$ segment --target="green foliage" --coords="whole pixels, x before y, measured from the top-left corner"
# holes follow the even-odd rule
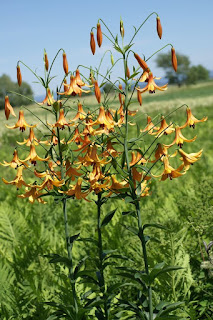
[[[5,95],[9,95],[10,102],[13,107],[17,107],[23,105],[28,105],[33,103],[29,100],[21,96],[13,94],[10,94],[9,91],[13,91],[25,96],[31,99],[33,99],[33,92],[29,84],[25,82],[22,82],[22,84],[20,88],[17,83],[13,82],[10,78],[10,77],[5,74],[3,74],[0,78],[0,109],[4,109],[4,105]]]
[[[206,68],[201,65],[197,65],[199,66],[194,66],[190,67],[187,76],[186,83],[189,84],[195,84],[200,81],[204,81],[209,80],[209,72]]]

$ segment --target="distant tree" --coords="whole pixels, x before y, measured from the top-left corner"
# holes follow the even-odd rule
[[[192,66],[189,70],[187,76],[187,84],[194,84],[198,82],[199,81],[204,81],[209,79],[209,72],[206,68],[201,65],[196,65],[198,66]]]
[[[170,52],[163,54],[163,53],[158,55],[157,60],[156,58],[157,67],[162,68],[165,70],[165,75],[168,79],[169,83],[173,84],[177,84],[179,86],[187,82],[187,78],[189,71],[190,67],[190,61],[188,57],[188,56],[177,53],[176,54],[178,63],[178,67],[177,72],[174,71],[172,66],[171,57],[171,53]]]
[[[9,99],[12,106],[14,107],[18,107],[18,106],[31,104],[32,102],[25,98],[18,95],[8,93],[10,92],[8,91],[13,91],[26,96],[32,99],[33,99],[33,92],[30,86],[30,85],[25,82],[22,82],[22,84],[20,88],[17,83],[13,82],[9,76],[5,74],[3,74],[0,78],[0,109],[3,109],[4,107],[5,95],[9,95]]]
[[[115,92],[114,91],[114,88],[112,84],[108,82],[108,83],[105,84],[103,88],[103,90],[106,94],[111,93]]]

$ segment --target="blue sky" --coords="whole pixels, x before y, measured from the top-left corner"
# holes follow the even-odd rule
[[[161,40],[157,37],[155,15],[148,21],[139,33],[135,40],[133,50],[140,54],[144,53],[147,57],[167,43],[172,43],[177,52],[188,55],[193,65],[202,64],[209,70],[213,70],[213,20],[212,16],[213,8],[213,0],[194,1],[188,0],[171,1],[167,0],[137,1],[114,0],[100,1],[84,1],[28,0],[13,0],[9,2],[4,0],[0,4],[1,15],[0,26],[1,49],[0,54],[0,76],[4,73],[10,75],[12,79],[16,81],[16,65],[19,58],[39,73],[43,74],[43,51],[45,47],[50,62],[59,48],[64,48],[67,54],[69,63],[69,69],[74,71],[78,64],[91,65],[97,65],[105,49],[111,48],[108,39],[103,39],[103,48],[97,50],[94,57],[91,52],[89,45],[90,28],[96,25],[98,18],[102,18],[114,34],[119,33],[119,22],[121,15],[124,22],[126,43],[130,38],[133,31],[133,25],[137,27],[151,12],[156,11],[161,19],[163,30],[163,36]],[[31,84],[36,95],[43,94],[42,88],[31,82],[35,80],[26,68],[21,67],[24,80]],[[57,60],[53,74],[63,75],[62,68],[62,60],[61,55]],[[156,69],[154,58],[149,64],[155,76],[162,76],[164,71]],[[109,56],[105,63],[110,63]],[[133,63],[133,58],[130,62],[130,68]],[[57,84],[55,79],[53,86]]]

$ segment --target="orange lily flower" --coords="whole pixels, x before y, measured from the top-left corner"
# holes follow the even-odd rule
[[[168,125],[164,117],[162,115],[161,120],[162,118],[161,123],[161,125],[159,129],[155,132],[149,134],[156,135],[158,138],[161,137],[163,134],[166,135],[170,134],[176,130],[173,128],[173,124],[171,123]]]
[[[67,195],[75,197],[77,199],[83,199],[89,201],[86,197],[89,193],[89,191],[85,192],[81,192],[81,187],[83,179],[80,176],[80,179],[79,177],[75,186],[69,186],[72,188],[65,192],[63,192]]]
[[[90,90],[86,90],[88,91],[82,89],[82,88],[78,86],[75,78],[72,74],[70,77],[70,83],[69,85],[65,83],[64,82],[64,87],[66,87],[69,89],[64,92],[58,93],[61,95],[70,95],[75,96],[76,94],[80,95],[83,93],[81,92],[88,93],[90,92]]]
[[[24,180],[22,174],[22,172],[24,168],[24,166],[19,166],[17,169],[17,174],[15,178],[13,178],[15,179],[9,182],[3,178],[2,179],[5,184],[15,185],[18,189],[22,187],[23,185],[27,187],[29,186]]]
[[[102,165],[104,165],[111,161],[107,161],[105,158],[101,159],[98,157],[97,152],[97,147],[95,146],[89,146],[87,150],[87,152],[85,156],[83,157],[79,156],[78,158],[79,162],[77,162],[83,165],[86,166],[97,164]]]
[[[116,143],[112,143],[111,139],[110,141],[109,139],[107,142],[106,152],[105,150],[102,154],[103,157],[107,157],[111,155],[112,157],[116,157],[122,152],[118,152],[117,150],[113,148],[113,144],[117,144]]]
[[[168,148],[159,143],[158,142],[157,148],[155,152],[155,160],[154,160],[150,162],[155,162],[159,160],[159,158],[162,162],[163,161],[163,157],[166,156],[168,156]]]
[[[22,165],[29,166],[25,164],[24,161],[20,160],[18,157],[18,151],[16,150],[14,150],[13,156],[13,160],[12,158],[11,162],[8,162],[4,161],[4,163],[0,163],[0,165],[5,166],[9,166],[15,169],[20,166]]]
[[[78,86],[80,87],[84,87],[84,86],[88,87],[92,87],[94,85],[88,85],[84,82],[81,80],[79,69],[76,69],[76,75],[75,79]]]
[[[63,130],[64,128],[65,130],[65,126],[71,126],[71,124],[69,124],[65,118],[64,113],[64,109],[60,109],[60,111],[58,112],[60,112],[58,121],[53,125],[52,125],[48,123],[48,125],[52,126],[53,127],[58,127],[58,128]]]
[[[150,116],[147,116],[147,126],[142,130],[141,128],[140,132],[144,132],[148,131],[149,135],[150,134],[154,131],[152,130],[159,130],[159,127],[155,127],[155,125],[154,125]]]
[[[18,141],[16,142],[20,145],[22,145],[26,144],[26,146],[31,146],[29,145],[34,144],[36,146],[40,144],[47,144],[47,141],[40,141],[40,140],[36,138],[34,133],[33,128],[30,128],[30,133],[28,139],[24,139],[24,141],[22,142],[18,142]]]
[[[167,89],[168,84],[166,84],[162,86],[161,87],[157,85],[154,81],[153,75],[152,72],[149,72],[149,76],[147,85],[143,88],[142,89],[138,88],[136,88],[139,92],[143,93],[148,90],[150,94],[151,93],[155,93],[155,91],[156,89],[162,91],[168,90]]]
[[[151,178],[150,176],[144,175],[144,172],[138,172],[136,168],[134,166],[132,169],[132,175],[133,179],[139,182],[141,182],[143,180],[150,180]]]
[[[27,162],[25,161],[30,161],[32,165],[33,163],[34,167],[36,165],[36,161],[48,161],[50,157],[49,155],[46,159],[45,157],[44,159],[39,157],[36,152],[35,147],[32,143],[30,146],[30,153],[28,157],[25,159],[21,161]]]
[[[46,93],[46,95],[44,99],[41,103],[39,103],[40,105],[47,104],[49,106],[53,105],[56,101],[53,97],[53,96],[49,88],[47,88]]]
[[[44,172],[38,172],[35,170],[34,172],[37,177],[41,178],[45,178],[44,182],[40,185],[37,185],[37,188],[40,190],[47,188],[48,190],[52,190],[54,186],[58,188],[64,185],[64,180],[57,180],[59,179],[48,170]]]
[[[186,172],[190,167],[191,164],[192,166],[194,162],[198,161],[201,156],[202,156],[202,150],[203,152],[202,148],[199,152],[195,153],[191,153],[189,154],[185,152],[181,149],[178,150],[181,155],[180,161],[181,159],[183,162],[183,163],[180,167],[181,169],[179,170],[185,169]]]
[[[99,116],[98,116],[97,120],[96,120],[93,122],[88,124],[89,126],[92,125],[92,126],[95,125],[104,125],[108,128],[110,129],[114,126],[107,120],[106,116],[105,111],[103,106],[100,106],[99,112]]]
[[[82,175],[82,173],[80,173],[76,170],[80,168],[79,166],[77,169],[76,169],[72,167],[70,161],[68,160],[66,160],[66,175],[70,177],[73,182],[77,176],[78,177]]]
[[[155,176],[156,175],[152,175],[155,177],[159,177],[161,176],[161,181],[163,181],[167,179],[168,178],[170,178],[171,181],[173,178],[177,178],[182,175],[186,173],[185,172],[181,173],[182,168],[180,167],[176,169],[173,168],[169,163],[168,157],[165,156],[164,158],[163,156],[164,170],[161,175]]]
[[[149,196],[149,192],[150,188],[148,187],[147,186],[147,182],[145,179],[141,184],[141,195],[139,196],[144,197]]]
[[[87,152],[88,148],[89,150],[89,145],[91,144],[91,140],[90,140],[88,135],[85,135],[83,140],[80,136],[79,138],[77,137],[74,141],[77,143],[75,144],[80,144],[78,143],[82,142],[82,145],[78,145],[78,149],[72,151],[76,151],[74,152],[82,150],[82,152]]]
[[[20,131],[23,131],[21,132],[25,131],[26,127],[28,127],[33,128],[37,126],[38,125],[31,125],[27,124],[24,117],[24,113],[23,111],[19,111],[19,118],[17,122],[14,126],[10,127],[11,126],[6,125],[7,128],[12,129],[20,128]]]
[[[73,138],[72,136],[71,140],[70,140],[66,143],[69,144],[74,141],[78,146],[81,142],[85,141],[81,138],[78,127],[76,127],[74,133]]]
[[[108,188],[114,191],[110,191],[108,195],[106,196],[108,197],[112,195],[114,193],[112,192],[119,193],[120,188],[121,189],[128,188],[129,184],[125,181],[120,182],[117,180],[115,175],[111,175],[111,181],[112,183],[110,187]]]
[[[84,120],[86,117],[86,113],[84,112],[82,104],[79,102],[78,105],[78,111],[75,117],[71,120],[69,121],[74,122],[78,120]]]
[[[9,118],[10,114],[12,114],[15,118],[16,116],[16,115],[14,111],[12,106],[11,105],[9,101],[9,97],[7,96],[5,96],[5,114],[7,121]]]
[[[140,152],[137,152],[137,154],[135,157],[135,153],[134,151],[130,154],[132,154],[132,158],[130,163],[129,164],[130,166],[134,166],[136,164],[141,165],[139,164],[144,164],[148,162],[146,159],[144,159]]]
[[[23,198],[29,198],[29,202],[32,203],[34,203],[36,199],[39,203],[45,204],[48,202],[46,202],[42,199],[39,197],[43,194],[38,191],[37,190],[37,185],[32,185],[30,191],[28,187],[27,189],[26,187],[25,192],[26,190],[25,194],[19,195],[18,196],[18,197]]]
[[[196,119],[193,115],[190,108],[187,107],[186,111],[187,113],[187,119],[186,123],[182,126],[180,127],[181,129],[186,127],[187,126],[195,128],[195,124],[201,122],[207,121],[208,117],[205,117],[200,120]]]
[[[168,148],[169,148],[175,144],[176,143],[181,149],[183,145],[184,140],[186,142],[193,142],[196,138],[198,136],[193,137],[195,138],[190,139],[186,139],[181,132],[181,131],[179,126],[176,126],[175,131],[175,137],[174,141],[171,144],[167,145],[163,145]]]

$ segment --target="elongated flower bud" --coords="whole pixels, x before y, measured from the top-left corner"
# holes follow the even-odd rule
[[[21,66],[17,65],[17,81],[19,86],[21,86],[22,82],[22,77],[20,67]]]
[[[138,54],[134,53],[134,55],[139,64],[143,69],[144,70],[146,71],[150,69],[149,68],[147,64]]]
[[[69,70],[68,65],[67,57],[65,52],[63,52],[63,67],[65,74],[68,74],[68,68]]]
[[[98,84],[97,80],[96,79],[94,83],[95,87],[95,95],[98,102],[99,104],[101,101],[101,92],[99,87]]]
[[[112,54],[111,55],[111,64],[114,65],[114,58]]]
[[[45,63],[45,68],[47,72],[49,68],[49,63],[47,55],[47,54],[45,51],[44,57]]]
[[[120,21],[120,33],[123,39],[125,33],[122,19]]]
[[[127,65],[126,71],[126,75],[129,80],[130,77],[130,71]]]
[[[171,56],[173,69],[174,69],[176,73],[177,69],[177,59],[174,47],[172,47],[171,50]]]
[[[5,96],[5,114],[7,121],[9,118],[10,114],[12,114],[15,118],[16,116],[12,106],[10,105],[9,98],[8,96]]]
[[[99,47],[101,47],[102,43],[102,35],[101,26],[99,22],[97,25],[97,42]]]
[[[140,105],[142,105],[142,96],[141,92],[137,90],[137,98]]]
[[[95,53],[96,47],[95,41],[94,34],[91,30],[90,37],[90,44],[91,50],[94,56]]]
[[[156,19],[157,23],[157,32],[160,39],[162,38],[162,27],[161,23],[160,18],[158,15]]]

